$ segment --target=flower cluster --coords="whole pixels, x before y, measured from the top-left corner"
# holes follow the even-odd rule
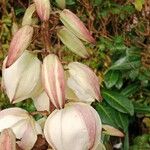
[[[88,66],[78,62],[71,62],[64,67],[61,62],[61,59],[55,54],[50,53],[42,57],[44,57],[43,61],[39,60],[36,53],[26,49],[30,46],[34,32],[33,26],[34,22],[33,15],[36,11],[42,23],[48,22],[52,10],[50,4],[50,0],[34,0],[34,2],[26,11],[22,22],[22,26],[14,35],[11,41],[7,56],[3,62],[2,77],[2,86],[12,104],[17,103],[29,98],[33,99],[37,111],[48,111],[50,114],[46,120],[44,127],[44,136],[51,147],[56,150],[91,150],[102,149],[101,137],[102,127],[101,120],[98,114],[90,104],[96,100],[100,102],[102,100],[100,92],[99,81],[97,75]],[[20,108],[15,107],[13,108],[8,108],[0,111],[0,132],[2,132],[0,139],[0,149],[6,149],[2,143],[6,142],[9,149],[15,149],[15,142],[23,149],[32,149],[37,139],[37,135],[42,134],[42,128],[27,111]],[[59,16],[63,25],[57,31],[57,35],[66,47],[76,54],[84,58],[90,57],[83,43],[83,41],[90,43],[95,43],[95,40],[80,19],[70,11],[65,9],[65,1],[56,0],[58,7],[65,10],[60,11]],[[51,106],[53,104],[55,110],[52,113]],[[70,98],[71,93],[74,96]],[[106,129],[111,128],[105,126]],[[21,139],[18,141],[15,139]]]

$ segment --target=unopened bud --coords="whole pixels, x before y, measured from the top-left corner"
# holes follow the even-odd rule
[[[69,10],[68,9],[64,9],[60,14],[60,19],[62,22],[66,27],[67,28],[71,31],[79,38],[85,41],[90,43],[94,43],[96,42],[94,38],[93,38],[88,30],[80,19],[73,13]]]
[[[33,27],[32,27],[28,25],[24,26],[17,31],[14,35],[11,41],[8,53],[8,59],[7,57],[6,67],[8,67],[12,65],[22,54],[29,45],[32,39],[33,33]]]
[[[50,0],[32,0],[35,2],[37,13],[40,18],[42,21],[46,21],[49,20],[50,12],[51,11]]]
[[[49,54],[48,56],[44,58],[42,69],[42,79],[44,88],[54,106],[59,109],[64,107],[65,101],[65,83],[64,72],[63,67],[57,56],[53,54]]]
[[[60,39],[63,43],[64,44],[73,52],[78,55],[84,58],[87,58],[88,56],[88,52],[87,52],[85,47],[81,41],[71,32],[66,28],[64,27],[58,31],[57,34]]]

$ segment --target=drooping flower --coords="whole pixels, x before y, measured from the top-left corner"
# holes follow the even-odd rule
[[[38,15],[42,21],[48,21],[49,19],[51,8],[50,4],[50,0],[34,0],[36,6],[36,10]]]
[[[93,38],[88,30],[81,20],[73,13],[69,10],[68,9],[64,9],[60,14],[60,19],[65,26],[67,28],[71,31],[79,38],[85,41],[90,43],[94,43],[96,42],[94,38]]]
[[[12,65],[22,54],[29,45],[32,39],[33,33],[33,27],[29,26],[30,25],[26,25],[24,26],[17,31],[14,35],[11,41],[8,53],[8,59],[7,57],[6,67],[8,67]]]
[[[46,121],[44,129],[45,138],[52,147],[53,149],[66,150],[95,150],[98,145],[101,138],[101,130],[102,128],[101,121],[98,114],[90,105],[82,103],[74,103],[60,110],[56,110],[50,115]]]
[[[60,39],[63,43],[64,44],[73,52],[78,55],[84,58],[88,57],[88,52],[87,52],[85,47],[81,41],[71,32],[66,28],[64,27],[58,31],[57,34]]]
[[[65,85],[64,72],[63,67],[57,56],[53,54],[49,54],[46,58],[45,56],[42,67],[42,79],[44,88],[51,101],[55,107],[59,109],[64,107],[65,101]]]
[[[101,100],[100,89],[98,77],[96,75],[89,67],[81,63],[77,62],[73,62],[69,64],[68,67],[69,70],[68,70],[70,77],[68,79],[67,83],[69,87],[70,88],[71,88],[79,99],[83,102],[90,102],[90,103],[94,101],[95,99],[99,101]]]
[[[28,113],[28,112],[20,108],[14,107],[15,108],[10,108],[0,111],[0,132],[7,128],[11,128],[13,131],[17,139],[19,139],[21,140],[17,142],[20,148],[21,147],[23,149],[32,149],[37,139],[37,134],[41,134],[42,132],[41,128],[38,123],[36,123],[34,119]]]
[[[16,62],[9,67],[7,69],[6,64],[8,57],[4,60],[2,72],[3,84],[5,90],[9,98],[10,102],[15,103],[31,97],[32,97],[35,92],[35,87],[37,91],[37,86],[41,87],[40,86],[41,82],[40,81],[41,75],[40,77],[41,71],[41,63],[36,56],[28,51],[25,51],[17,60]]]

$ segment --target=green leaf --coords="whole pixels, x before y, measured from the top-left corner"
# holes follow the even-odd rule
[[[138,83],[134,83],[129,85],[121,91],[121,94],[126,96],[127,97],[133,94],[139,90],[139,84]]]
[[[141,62],[140,59],[136,59],[135,61],[135,59],[131,60],[130,61],[128,57],[124,57],[122,58],[121,58],[114,63],[110,68],[112,70],[125,70],[134,69],[140,66]]]
[[[108,103],[103,102],[101,103],[94,103],[93,105],[96,110],[99,114],[102,121],[102,123],[107,124],[114,126],[116,126],[116,125],[113,120],[113,117],[110,110],[114,111],[111,109],[113,108],[109,108],[111,107],[106,104]]]
[[[102,2],[102,0],[93,0],[92,2],[93,6],[99,6]]]
[[[66,0],[66,4],[69,5],[74,5],[75,4],[75,0]]]
[[[114,86],[117,82],[119,78],[120,74],[120,72],[118,71],[111,70],[109,71],[105,74],[104,80],[105,84],[108,89]]]
[[[142,10],[142,7],[144,3],[144,0],[135,0],[134,5],[137,10],[140,11]]]
[[[128,115],[123,113],[121,113],[117,111],[115,111],[115,114],[112,110],[112,114],[113,112],[114,114],[113,113],[114,118],[115,125],[116,123],[118,127],[119,128],[123,129],[124,132],[128,131],[129,119]]]
[[[123,95],[119,93],[113,91],[103,90],[102,92],[102,96],[109,105],[112,106],[112,107],[120,112],[125,113],[129,113],[131,115],[135,114],[134,113],[134,108],[132,102],[127,98]]]
[[[134,105],[134,109],[136,113],[139,113],[146,114],[150,113],[150,106],[144,104],[140,104],[135,102],[133,103]]]
[[[122,129],[125,133],[128,129],[129,119],[127,114],[121,113],[117,111],[109,105],[104,101],[101,103],[96,102],[92,104],[93,106],[99,114],[103,124],[107,124],[119,129]]]
[[[119,78],[116,84],[115,85],[116,88],[119,89],[123,86],[123,82],[122,73],[119,77]]]

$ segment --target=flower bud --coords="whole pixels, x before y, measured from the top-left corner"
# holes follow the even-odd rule
[[[98,146],[101,136],[101,130],[102,128],[101,121],[97,112],[89,105],[82,103],[75,103],[70,105],[69,105],[63,109],[59,110],[55,110],[47,119],[45,124],[44,131],[45,137],[46,139],[53,149],[64,150],[94,150]]]
[[[31,92],[35,92],[34,89],[35,87],[36,89],[40,81],[41,65],[41,63],[36,56],[36,55],[29,53],[31,52],[25,51],[17,60],[17,61],[8,68],[6,68],[6,63],[8,59],[8,57],[4,60],[3,67],[2,71],[3,85],[9,98],[10,102],[15,103],[31,97],[34,94]]]
[[[1,134],[0,137],[0,149],[3,150],[16,150],[16,138],[12,130],[10,129],[4,129]]]
[[[5,129],[7,128],[11,128],[13,131],[17,139],[19,139],[21,140],[17,142],[20,148],[27,150],[32,149],[37,139],[37,134],[41,134],[42,132],[41,128],[38,123],[36,123],[32,117],[32,116],[29,115],[28,112],[20,108],[14,107],[15,108],[10,108],[0,111],[0,132]]]
[[[99,101],[100,100],[101,100],[100,90],[98,78],[92,70],[87,66],[78,62],[73,62],[68,65],[70,77],[68,79],[67,83],[69,87],[70,88],[74,91],[77,97],[83,102],[90,102],[90,103],[94,101],[95,99]]]
[[[34,11],[35,13],[36,7],[35,9],[35,4],[31,4],[26,10],[22,21],[22,26],[27,25],[31,25],[33,21],[32,18]]]
[[[42,69],[42,77],[43,85],[48,96],[49,96],[50,100],[53,104],[55,107],[59,109],[64,107],[65,101],[65,83],[64,72],[63,67],[57,56],[53,54],[51,54],[44,58]]]
[[[103,132],[106,134],[114,136],[123,137],[124,137],[124,134],[119,130],[109,125],[104,125],[101,127],[105,130]]]
[[[66,0],[56,0],[56,2],[59,8],[64,9],[66,6]]]
[[[32,0],[34,1],[36,6],[36,10],[38,15],[42,21],[46,21],[49,20],[50,13],[51,9],[50,2],[49,0]]]
[[[94,43],[96,42],[94,38],[93,38],[88,30],[80,19],[73,13],[69,10],[68,9],[64,9],[60,14],[60,19],[62,22],[66,27],[67,28],[71,31],[79,38],[85,41],[90,43]]]
[[[21,56],[24,51],[29,45],[31,41],[33,33],[33,28],[31,26],[27,25],[23,27],[17,31],[13,37],[11,42],[10,45],[9,49],[8,56],[6,64],[6,67],[9,67],[10,66]]]
[[[58,31],[57,34],[60,39],[63,43],[64,44],[73,52],[78,55],[84,58],[88,57],[88,52],[87,52],[85,47],[81,41],[71,32],[66,28],[64,27]]]

